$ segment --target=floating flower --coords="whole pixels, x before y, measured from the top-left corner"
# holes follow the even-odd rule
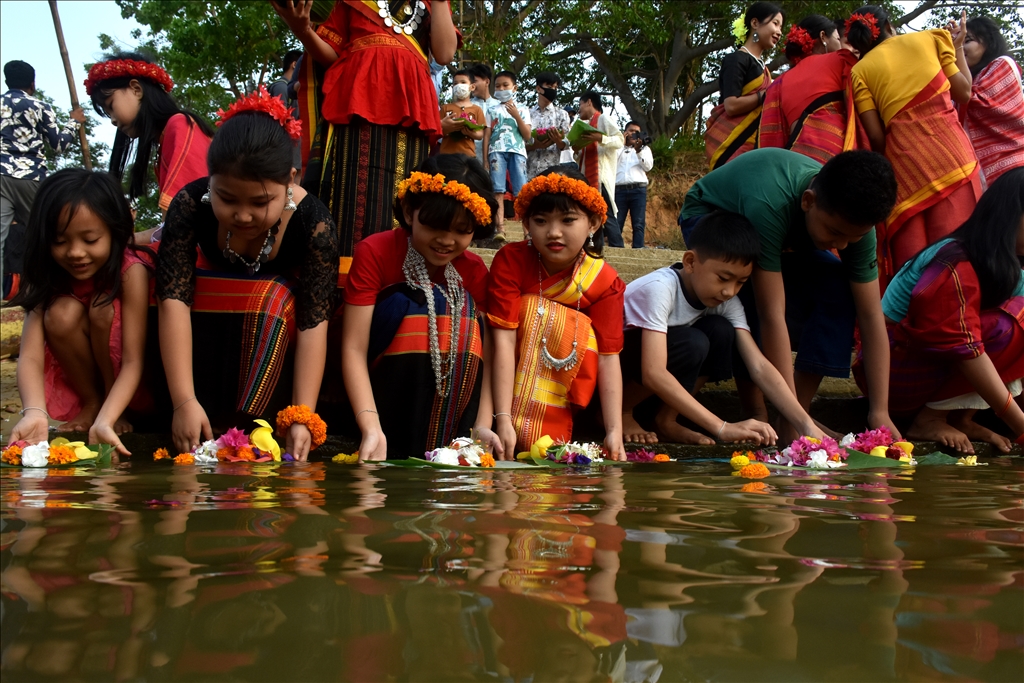
[[[762,463],[757,462],[745,466],[733,475],[749,479],[759,479],[767,477],[770,475],[770,470]]]
[[[257,457],[251,446],[247,445],[235,449],[234,459],[237,461],[254,461]]]
[[[192,453],[181,453],[174,458],[174,465],[192,465],[195,461],[194,457]]]
[[[229,447],[221,446],[217,451],[216,456],[217,460],[222,462],[225,461],[232,461],[235,457],[236,449],[233,447]]]
[[[50,465],[60,465],[72,463],[78,460],[75,454],[74,449],[64,444],[50,447],[47,462]]]
[[[735,452],[730,460],[730,464],[734,470],[739,470],[750,464],[750,458],[748,454],[737,452]]]
[[[891,432],[887,427],[883,426],[876,429],[865,431],[850,440],[851,434],[843,438],[843,447],[845,447],[865,453],[872,453],[873,449],[879,446],[888,446],[892,445],[894,440]]]
[[[358,462],[359,458],[359,452],[355,451],[354,453],[350,454],[339,453],[332,458],[332,462],[340,464],[354,464]]]
[[[977,455],[970,455],[962,457],[957,460],[956,465],[965,466],[978,466]]]
[[[654,462],[658,462],[658,463],[671,461],[671,458],[666,454],[658,454],[654,456]]]
[[[48,442],[44,441],[37,444],[24,447],[21,458],[23,467],[47,467],[50,447]]]
[[[169,459],[171,457],[168,452],[166,448],[158,448],[153,454],[153,460],[157,461],[165,459]]]
[[[480,466],[487,468],[494,468],[496,465],[495,461],[492,455],[484,452],[480,459]]]
[[[251,432],[250,437],[251,444],[261,451],[271,454],[275,461],[280,461],[281,448],[273,437],[273,431],[270,425],[265,421],[261,419],[253,420],[259,427]]]
[[[459,458],[459,454],[457,450],[452,448],[445,448],[441,447],[429,452],[425,453],[425,457],[428,461],[451,466],[456,466],[460,465]]]
[[[238,448],[249,445],[249,438],[242,430],[232,427],[225,432],[217,441],[219,447],[224,448]]]
[[[627,453],[627,462],[638,462],[642,463],[655,461],[656,452],[646,448],[641,448]]]
[[[194,460],[195,464],[205,465],[206,464],[216,464],[218,461],[217,455],[219,448],[216,441],[212,440],[207,440],[201,444],[198,448],[193,451]]]
[[[22,447],[15,445],[11,445],[0,454],[0,460],[5,463],[13,465],[21,465]]]
[[[749,482],[743,485],[740,489],[741,492],[750,493],[765,493],[767,488],[766,484],[759,481]]]

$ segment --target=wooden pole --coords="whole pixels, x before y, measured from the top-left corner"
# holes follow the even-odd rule
[[[69,87],[72,110],[80,108],[74,77],[69,58],[58,12],[56,0],[48,0],[53,20],[58,43]],[[82,150],[84,166],[88,171],[92,169],[87,136],[84,124],[79,126],[79,133]]]

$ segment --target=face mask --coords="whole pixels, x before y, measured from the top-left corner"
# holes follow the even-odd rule
[[[495,90],[494,95],[495,99],[502,103],[509,102],[512,98],[514,93],[510,90]]]
[[[543,88],[543,86],[540,90],[542,95],[552,103],[556,102],[557,98],[557,88]]]
[[[455,100],[463,100],[469,97],[471,91],[471,87],[469,84],[460,83],[452,85],[452,95]]]

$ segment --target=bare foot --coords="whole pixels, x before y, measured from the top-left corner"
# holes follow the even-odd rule
[[[913,441],[934,441],[953,448],[958,451],[968,454],[974,454],[974,450],[970,440],[965,433],[953,427],[946,422],[945,414],[923,407],[904,436]]]
[[[78,415],[59,426],[57,430],[61,432],[88,432],[92,426],[99,411],[100,405],[87,405],[82,407]]]
[[[627,411],[622,413],[622,423],[623,443],[657,444],[658,438],[656,433],[645,430],[634,418],[631,411]]]
[[[1012,446],[1012,441],[977,423],[972,419],[974,411],[953,411],[946,420],[950,425],[961,431],[972,441],[981,441],[989,443],[1002,452],[1009,453]]]
[[[133,432],[133,427],[129,421],[122,416],[113,424],[113,429],[117,435]]]
[[[674,418],[670,420],[659,417],[656,419],[657,435],[661,442],[687,444],[708,445],[712,445],[716,442],[709,437],[689,429],[679,424]]]

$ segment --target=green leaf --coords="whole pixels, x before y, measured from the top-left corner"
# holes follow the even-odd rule
[[[853,450],[847,448],[848,456],[846,461],[847,465],[847,469],[860,469],[899,468],[906,465],[890,458],[872,456],[868,454]]]
[[[934,452],[916,458],[918,465],[956,465],[958,458],[939,452]]]
[[[577,118],[567,135],[567,139],[570,145],[575,145],[584,134],[596,132],[600,133],[601,131]]]

